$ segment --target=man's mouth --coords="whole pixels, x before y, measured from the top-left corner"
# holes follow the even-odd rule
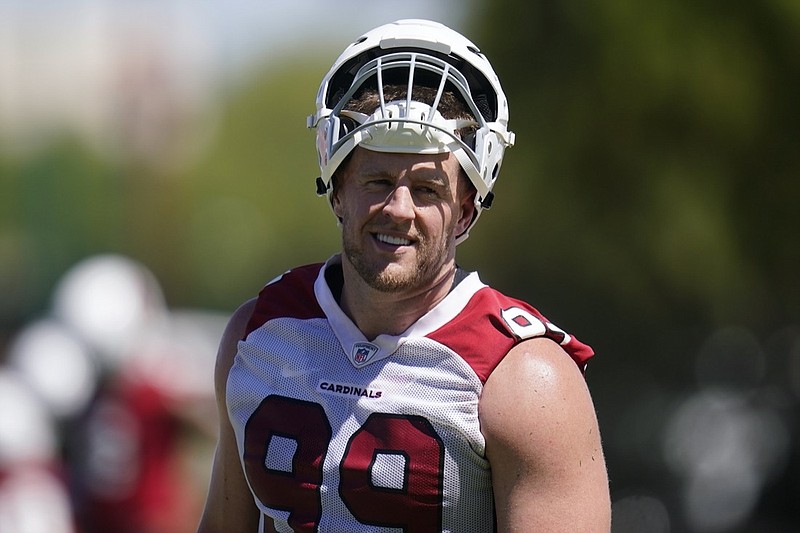
[[[378,241],[395,246],[407,246],[412,244],[411,240],[399,237],[379,233],[374,235]]]

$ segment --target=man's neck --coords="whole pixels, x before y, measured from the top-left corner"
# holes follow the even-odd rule
[[[399,335],[432,309],[448,294],[453,285],[456,271],[454,266],[445,270],[430,285],[399,292],[384,292],[373,288],[366,283],[344,258],[342,264],[342,287],[339,302],[341,308],[368,339],[372,340],[380,334]]]

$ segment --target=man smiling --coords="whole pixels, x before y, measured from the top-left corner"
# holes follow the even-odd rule
[[[343,248],[342,263],[345,279],[353,279],[352,286],[343,292],[340,304],[347,313],[364,315],[355,318],[366,337],[374,337],[381,333],[401,334],[429,306],[444,298],[450,288],[455,270],[455,234],[469,223],[474,207],[464,179],[460,180],[459,162],[450,154],[421,155],[380,153],[357,147],[342,172],[332,197],[334,213],[342,220]],[[372,318],[380,318],[380,309],[406,318],[393,324],[394,331],[384,331],[379,319],[373,328],[369,324]]]
[[[221,425],[210,490],[199,532],[374,532],[609,531],[610,517],[608,482],[593,404],[582,374],[593,350],[550,322],[536,308],[492,289],[456,264],[456,252],[483,210],[489,207],[505,148],[513,144],[506,99],[491,65],[472,42],[445,26],[424,20],[404,20],[376,28],[349,45],[323,79],[309,126],[316,130],[320,169],[316,192],[327,197],[342,230],[342,252],[323,263],[291,269],[234,313],[221,343],[215,375]]]

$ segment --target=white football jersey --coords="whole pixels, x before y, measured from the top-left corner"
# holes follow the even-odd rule
[[[368,341],[339,307],[326,280],[325,269],[341,260],[336,256],[326,263],[294,269],[263,288],[228,377],[227,402],[246,478],[262,515],[262,532],[491,532],[495,530],[491,477],[478,418],[478,404],[485,381],[504,356],[519,340],[543,334],[560,343],[582,368],[592,355],[591,349],[548,322],[531,306],[507,297],[483,284],[476,273],[469,274],[435,307],[400,335],[382,335]]]

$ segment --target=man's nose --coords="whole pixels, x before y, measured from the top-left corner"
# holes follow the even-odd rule
[[[389,195],[386,200],[383,210],[386,215],[396,220],[406,220],[414,218],[414,203],[411,191],[404,185],[395,188]]]

